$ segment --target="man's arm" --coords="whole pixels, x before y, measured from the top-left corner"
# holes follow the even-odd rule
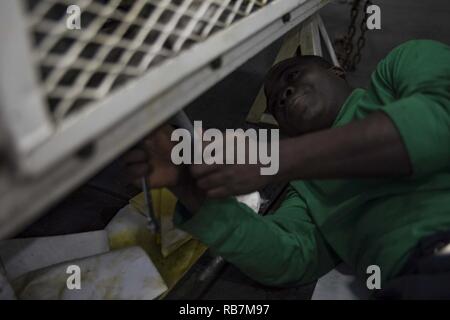
[[[320,131],[280,141],[279,172],[273,176],[260,176],[260,165],[196,165],[191,169],[194,176],[198,179],[197,184],[204,191],[208,197],[222,197],[248,193],[258,189],[269,183],[280,182],[286,182],[302,179],[322,179],[388,177],[409,176],[412,170],[407,151],[400,135],[393,122],[383,112],[377,112],[364,119],[352,122],[344,126]]]
[[[173,144],[170,140],[170,128],[166,127],[155,131],[145,144],[146,149],[135,149],[124,156],[124,164],[130,180],[140,179],[144,174],[149,174],[152,187],[168,186],[180,201],[192,214],[179,215],[184,221],[174,221],[178,226],[200,240],[228,261],[234,264],[249,276],[259,282],[269,285],[285,285],[301,282],[306,283],[314,280],[332,268],[336,263],[335,258],[307,214],[306,204],[296,191],[292,188],[275,214],[263,217],[258,215],[245,205],[237,202],[236,199],[208,200],[195,186],[183,166],[175,166],[170,161],[170,151]]]
[[[291,188],[279,209],[274,213],[264,217],[257,214],[245,205],[231,198],[220,200],[206,200],[197,212],[188,220],[182,223],[177,223],[178,227],[191,234],[208,246],[215,252],[253,279],[264,284],[274,286],[282,286],[292,284],[307,283],[313,281],[334,267],[337,263],[336,258],[331,252],[307,213],[306,205],[295,190]]]
[[[282,141],[280,145],[280,166],[279,179],[283,180],[308,179],[318,179],[323,178],[328,179],[351,178],[384,177],[392,177],[405,176],[411,174],[412,169],[406,149],[400,135],[393,122],[383,112],[377,112],[362,120],[352,122],[345,126],[330,129]]]

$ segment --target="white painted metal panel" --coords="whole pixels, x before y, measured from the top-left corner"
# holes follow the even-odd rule
[[[18,14],[18,3],[25,3],[24,16],[12,15],[14,20],[26,20],[32,46],[28,45],[24,55],[18,54],[15,63],[27,66],[27,79],[40,79],[30,86],[37,97],[30,99],[30,105],[23,111],[24,121],[10,116],[10,111],[23,106],[2,97],[0,111],[6,118],[2,120],[8,133],[7,146],[15,156],[16,171],[0,169],[0,237],[5,237],[36,218],[40,212],[74,188],[153,129],[180,110],[187,104],[275,40],[319,10],[328,1],[322,0],[275,0],[271,1],[243,0],[213,0],[197,1],[187,0],[107,1],[75,0],[71,1],[42,0],[38,1],[0,1],[0,11],[4,16],[4,8],[13,6]],[[62,24],[43,17],[58,17],[58,10],[52,14],[47,13],[56,4],[76,4],[95,16],[85,30],[67,30]],[[152,27],[161,35],[142,47],[135,33],[131,41],[124,41],[125,36],[133,24],[149,34]],[[86,44],[96,42],[110,50],[91,60],[79,58]],[[116,63],[103,63],[112,50],[123,45],[128,46],[124,60]],[[109,19],[120,20],[119,26],[113,26],[110,34],[99,31]],[[74,153],[89,144],[94,145],[93,151],[88,157],[80,158]],[[57,43],[74,32],[80,32],[73,37],[77,40],[65,51],[64,40],[59,48]],[[138,67],[127,65],[141,49],[145,54]],[[174,11],[169,20],[155,23],[154,13],[163,16],[163,11]],[[108,73],[102,80],[91,80],[98,85],[87,88],[92,76],[100,72]],[[147,18],[137,18],[146,5],[154,6],[153,11]],[[17,124],[25,126],[27,135],[10,129]],[[72,68],[82,68],[78,75],[65,75]],[[180,31],[176,29],[183,17],[188,18]],[[26,111],[34,108],[39,111],[29,113],[33,119],[29,120]],[[132,6],[127,9],[118,9],[125,2]],[[6,87],[3,79],[0,83],[2,95]],[[7,60],[1,60],[3,72],[5,62],[11,60],[11,52]],[[59,98],[58,103],[49,104],[51,98]],[[41,70],[53,65],[54,71]],[[0,58],[6,49],[0,46]],[[18,78],[24,77],[24,72],[15,74]],[[224,19],[219,15],[228,11]],[[207,27],[197,27],[204,22]],[[32,60],[35,69],[29,67]],[[48,34],[39,37],[39,32]],[[20,141],[32,141],[25,144]]]

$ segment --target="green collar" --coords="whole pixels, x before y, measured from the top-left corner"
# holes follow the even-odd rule
[[[366,92],[366,90],[361,88],[355,88],[351,93],[346,100],[342,106],[335,120],[332,125],[333,127],[339,125],[341,122],[346,120],[347,116],[348,115],[352,115],[356,107],[357,103],[362,97]]]

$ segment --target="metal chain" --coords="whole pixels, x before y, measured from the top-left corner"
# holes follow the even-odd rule
[[[367,7],[371,5],[372,4],[370,0],[366,0],[363,9],[364,15],[361,21],[360,26],[360,35],[357,41],[357,49],[355,55],[354,55],[350,64],[350,70],[354,70],[361,60],[362,56],[362,51],[366,43],[366,37],[365,37],[367,30],[367,20],[368,16],[367,11]]]
[[[356,31],[356,23],[358,16],[358,8],[361,1],[362,0],[354,0],[351,9],[351,14],[350,23],[347,31],[347,35],[344,37],[343,46],[345,56],[343,57],[343,61],[341,62],[342,66],[346,69],[348,68],[346,68],[349,63],[353,50],[353,39],[355,35]]]
[[[367,19],[367,7],[372,4],[370,0],[366,0],[363,7],[363,16],[360,23],[360,34],[356,44],[356,52],[353,54],[355,44],[353,43],[356,32],[356,25],[359,17],[361,0],[353,0],[350,15],[350,23],[346,35],[342,39],[338,39],[335,43],[337,50],[338,58],[341,65],[345,70],[354,71],[357,64],[361,61],[362,51],[366,43]]]

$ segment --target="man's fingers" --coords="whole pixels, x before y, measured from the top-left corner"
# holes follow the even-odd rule
[[[174,186],[179,178],[179,172],[176,170],[156,170],[151,172],[149,177],[150,185],[153,188],[170,187]]]
[[[216,188],[222,186],[227,182],[226,175],[224,172],[218,171],[220,172],[213,173],[209,175],[203,177],[197,180],[197,186],[202,189],[204,190],[208,190]]]
[[[232,195],[232,193],[225,187],[219,187],[214,189],[206,191],[206,196],[209,198],[223,198]]]
[[[190,171],[193,177],[195,178],[199,178],[212,173],[218,170],[218,168],[224,165],[213,164],[211,165],[203,164],[195,164],[190,166]]]

